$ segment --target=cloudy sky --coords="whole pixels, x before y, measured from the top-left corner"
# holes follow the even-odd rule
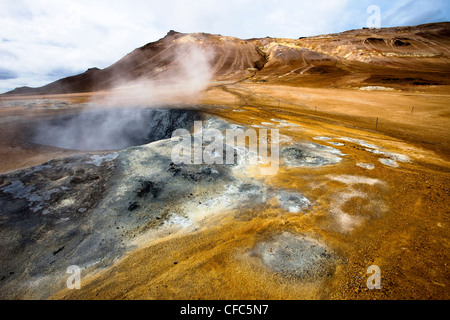
[[[244,38],[263,37],[268,36],[294,38],[330,33],[365,27],[370,14],[366,11],[371,4],[379,6],[381,13],[381,27],[401,26],[443,21],[450,21],[450,0],[281,0],[97,0],[0,0],[0,93],[22,86],[37,87],[67,76],[80,73],[91,67],[105,68],[136,48],[161,38],[171,29],[181,32],[204,32]]]

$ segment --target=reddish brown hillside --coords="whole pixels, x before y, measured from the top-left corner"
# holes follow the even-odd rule
[[[177,76],[188,69],[195,70],[201,62],[207,61],[212,80],[219,81],[227,80],[282,83],[293,85],[320,87],[350,87],[376,85],[408,90],[415,87],[448,85],[450,77],[450,22],[444,22],[408,27],[352,30],[340,33],[295,39],[268,38],[243,40],[236,38],[202,33],[186,34],[170,31],[164,38],[137,49],[109,67],[102,70],[93,68],[80,75],[59,80],[40,88],[17,88],[9,94],[41,94],[87,92],[113,88],[131,81],[146,79],[163,82]]]

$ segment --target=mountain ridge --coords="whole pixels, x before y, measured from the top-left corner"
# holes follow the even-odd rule
[[[180,65],[176,63],[186,51],[199,50],[208,55],[212,81],[240,81],[244,80],[257,83],[268,82],[300,86],[335,87],[349,87],[361,85],[384,85],[404,89],[408,86],[426,86],[449,85],[450,65],[450,21],[411,26],[374,29],[368,28],[349,30],[344,32],[292,39],[270,37],[245,39],[205,33],[182,33],[170,30],[165,37],[135,49],[108,67],[102,69],[90,68],[84,73],[64,78],[38,88],[20,87],[6,93],[23,95],[38,94],[55,94],[89,92],[112,89],[129,82],[145,79],[163,83],[166,79],[178,74]]]

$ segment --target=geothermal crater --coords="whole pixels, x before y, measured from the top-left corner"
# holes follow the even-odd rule
[[[181,128],[190,130],[194,121],[202,119],[202,114],[191,110],[169,109],[117,108],[115,109],[107,109],[85,110],[75,114],[54,116],[50,119],[34,125],[30,133],[30,139],[33,143],[66,149],[89,151],[119,150],[152,142],[171,137],[173,131]]]

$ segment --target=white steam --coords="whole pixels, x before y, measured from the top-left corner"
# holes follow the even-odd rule
[[[169,62],[168,65],[157,67],[149,79],[146,75],[139,79],[130,81],[118,78],[115,82],[115,89],[111,90],[104,96],[93,97],[92,102],[97,104],[111,106],[124,106],[128,105],[141,106],[149,106],[162,103],[175,103],[179,102],[194,103],[198,101],[201,94],[208,86],[212,78],[212,69],[211,65],[212,55],[208,49],[198,44],[185,43],[183,44],[178,44],[174,60]]]
[[[96,94],[90,103],[79,114],[60,118],[40,123],[34,133],[33,142],[63,148],[81,150],[115,150],[146,143],[163,138],[171,134],[168,130],[190,127],[193,123],[193,115],[188,113],[164,112],[169,110],[151,110],[147,108],[156,108],[173,103],[196,103],[202,91],[207,88],[212,77],[211,56],[205,48],[198,44],[186,44],[182,43],[172,47],[177,49],[176,54],[170,55],[173,59],[163,66],[158,66],[155,72],[150,75],[143,75],[140,79],[129,81],[130,76],[125,73],[122,78],[115,79],[115,89]],[[108,107],[115,109],[107,111]]]

